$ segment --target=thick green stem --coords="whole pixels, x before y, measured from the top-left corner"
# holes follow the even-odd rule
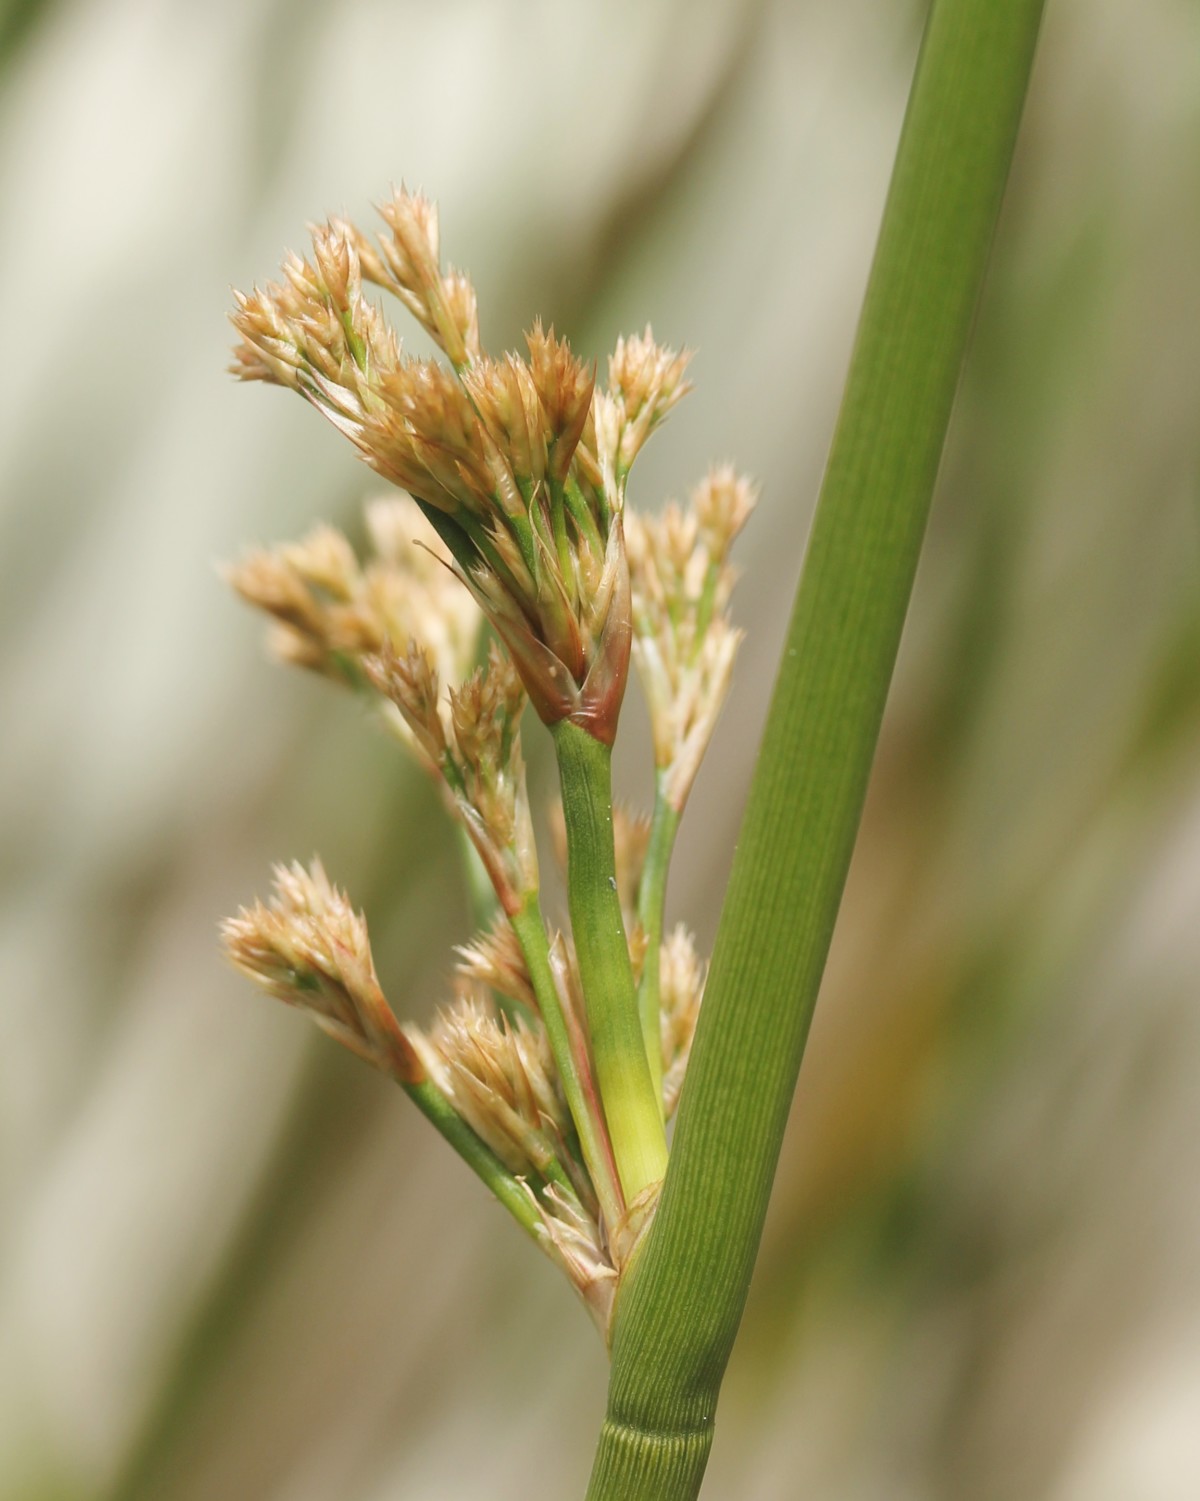
[[[607,1418],[602,1429],[588,1495],[632,1501],[636,1498],[658,1501],[676,1497],[692,1497],[698,1494],[713,1440],[711,1424],[694,1431],[676,1430],[661,1434],[621,1425]]]
[[[580,1036],[563,1010],[551,964],[547,936],[537,892],[528,895],[519,911],[509,919],[521,946],[564,1093],[579,1139],[580,1149],[605,1220],[611,1227],[619,1222],[624,1206],[611,1147],[605,1131],[604,1117],[587,1054],[586,1039]]]
[[[403,1085],[405,1091],[421,1111],[531,1237],[540,1243],[539,1228],[541,1220],[533,1201],[518,1181],[457,1113],[437,1088],[427,1079],[420,1083]]]
[[[568,848],[568,898],[575,947],[591,1038],[595,1073],[622,1188],[627,1202],[664,1177],[667,1155],[661,1108],[653,1087],[642,1031],[615,873],[610,748],[567,720],[554,727]]]
[[[620,1289],[615,1316],[608,1412],[588,1501],[690,1501],[699,1490],[702,1462],[688,1468],[671,1459],[711,1427],[722,1376],[742,1313],[795,1081],[851,855],[953,399],[1003,191],[1034,51],[1043,0],[933,0],[910,99],[847,383],[736,854],[682,1099],[670,1165],[654,1222]],[[638,1467],[621,1457],[628,1451],[648,1456]]]
[[[647,851],[638,893],[638,916],[647,944],[638,993],[640,1020],[655,1095],[662,1106],[662,1052],[660,1018],[660,952],[663,932],[667,875],[680,817],[665,796],[663,776],[660,772]]]

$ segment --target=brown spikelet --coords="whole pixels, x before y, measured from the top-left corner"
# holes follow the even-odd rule
[[[473,287],[462,273],[451,269],[443,276],[440,267],[439,227],[436,203],[402,187],[378,209],[391,234],[381,235],[377,253],[373,247],[363,256],[364,276],[393,292],[435,340],[456,368],[463,368],[480,353],[476,300]]]
[[[494,445],[507,456],[510,470],[519,490],[540,486],[546,473],[547,443],[534,376],[529,366],[511,353],[500,360],[483,359],[475,363],[463,376],[464,385]]]
[[[318,859],[306,868],[297,863],[275,869],[275,892],[268,904],[258,903],[222,923],[221,934],[226,953],[234,965],[272,995],[290,1005],[306,1009],[321,1028],[358,1055],[406,1085],[416,1083],[424,1077],[418,1057],[383,996],[375,972],[365,921],[350,905],[344,894],[330,883]]]
[[[538,319],[527,336],[532,380],[544,417],[547,435],[548,465],[551,478],[560,485],[566,477],[590,409],[596,371],[587,367],[574,356],[565,340],[557,339],[552,328],[546,333]]]
[[[452,1003],[442,1010],[430,1030],[413,1033],[413,1042],[429,1073],[450,1103],[514,1174],[550,1177],[568,1129],[566,1110],[558,1090],[552,1057],[541,1024],[507,1020],[496,1013],[478,986],[464,985]]]
[[[395,705],[427,768],[440,778],[450,809],[464,826],[482,860],[506,913],[516,913],[525,895],[537,887],[537,862],[519,734],[519,722],[526,698],[520,681],[502,649],[492,642],[487,663],[445,695],[429,655],[417,647],[402,655],[387,649],[362,661],[370,682]]]
[[[638,453],[652,433],[690,388],[684,377],[691,352],[670,350],[656,343],[649,324],[644,333],[619,339],[609,363],[608,391],[619,412],[620,433],[616,453],[616,463],[619,474],[627,473]]]
[[[661,1035],[663,1052],[663,1092],[665,1113],[668,1119],[674,1114],[686,1070],[706,977],[706,968],[698,959],[691,934],[681,923],[670,933],[661,947],[660,958]]]
[[[534,1013],[539,1009],[523,950],[508,919],[501,914],[490,928],[477,934],[470,942],[456,947],[456,970],[465,980],[483,985]]]
[[[668,801],[677,812],[682,810],[728,690],[741,633],[730,624],[726,611],[735,575],[728,561],[729,548],[756,501],[753,486],[727,468],[714,469],[693,493],[687,511],[672,503],[656,518],[628,514],[626,528],[634,620],[633,652],[649,705],[656,764],[664,776]]]
[[[543,1246],[552,1259],[561,1267],[576,1290],[605,1341],[609,1341],[613,1308],[618,1282],[618,1273],[595,1220],[553,1186],[540,1197],[530,1193],[542,1218]]]
[[[403,656],[414,648],[426,654],[439,678],[452,684],[463,678],[476,654],[482,617],[476,604],[451,571],[447,552],[417,505],[408,496],[397,494],[368,504],[367,521],[375,552],[361,565],[345,536],[330,526],[318,526],[297,542],[251,552],[223,572],[241,597],[272,617],[274,624],[268,641],[275,656],[359,688],[366,682],[365,658],[387,652]]]
[[[448,748],[447,735],[440,704],[441,687],[436,668],[429,653],[418,643],[410,642],[403,651],[396,651],[390,643],[384,643],[379,652],[363,656],[363,667],[372,685],[398,709],[426,766],[432,771],[440,771]]]

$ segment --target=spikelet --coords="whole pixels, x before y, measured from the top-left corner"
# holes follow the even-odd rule
[[[450,568],[450,556],[416,503],[407,495],[395,492],[369,500],[365,509],[366,525],[375,552],[364,568],[364,608],[383,623],[381,638],[398,650],[407,642],[420,642],[435,664],[441,680],[454,686],[469,673],[478,654],[483,618],[475,601],[464,591]]]
[[[706,978],[706,968],[698,959],[691,934],[681,923],[669,934],[660,949],[660,1028],[662,1041],[664,1110],[668,1120],[674,1114],[685,1074]]]
[[[368,1062],[406,1084],[418,1083],[424,1074],[419,1059],[384,998],[375,971],[364,918],[353,910],[344,894],[330,883],[320,862],[314,859],[308,869],[298,864],[275,867],[275,893],[267,904],[257,903],[222,923],[221,936],[227,955],[236,966],[270,994],[288,1004],[305,1009],[323,1030]]]
[[[375,545],[374,555],[361,565],[346,537],[330,526],[319,525],[297,542],[252,551],[224,570],[225,578],[242,598],[272,618],[268,644],[276,657],[356,688],[366,684],[362,658],[388,647],[403,653],[417,642],[435,664],[441,678],[455,684],[466,674],[476,651],[483,616],[450,572],[448,554],[416,504],[406,495],[368,503],[366,523]]]
[[[506,913],[516,913],[526,895],[538,887],[538,868],[518,726],[525,700],[522,684],[501,649],[493,641],[485,664],[444,698],[436,667],[427,652],[415,645],[402,655],[387,647],[362,661],[371,684],[394,705],[425,765],[441,781],[449,807],[472,839]]]
[[[478,933],[469,943],[455,947],[456,972],[465,981],[482,985],[533,1013],[538,1011],[538,1003],[523,950],[507,917],[500,914],[488,930]]]
[[[635,623],[633,653],[649,706],[656,761],[670,806],[681,813],[727,693],[741,633],[733,628],[726,612],[735,576],[727,560],[729,548],[755,503],[754,488],[727,466],[715,468],[693,493],[687,512],[671,503],[658,518],[627,516],[627,542]]]
[[[441,1010],[429,1031],[413,1030],[412,1042],[428,1074],[452,1106],[514,1175],[553,1181],[565,1174],[567,1114],[558,1089],[552,1057],[541,1024],[520,1019],[514,1022],[496,1014],[481,987],[463,984],[451,1005]]]
[[[618,439],[614,459],[617,474],[624,478],[648,438],[691,387],[684,378],[691,352],[670,350],[655,343],[651,327],[647,325],[644,333],[619,339],[609,362],[608,392],[617,409]]]
[[[554,1186],[539,1198],[529,1191],[540,1214],[543,1246],[547,1253],[565,1272],[607,1343],[609,1339],[613,1307],[618,1281],[618,1273],[604,1244],[595,1220]]]
[[[411,193],[402,186],[379,210],[390,232],[379,236],[376,248],[352,224],[344,227],[359,252],[363,277],[392,292],[435,340],[456,368],[467,364],[480,353],[475,292],[468,279],[451,267],[444,275],[440,268],[438,211],[436,205],[419,193]]]

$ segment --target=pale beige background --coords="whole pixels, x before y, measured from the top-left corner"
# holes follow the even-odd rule
[[[446,251],[476,277],[486,340],[502,348],[540,311],[594,356],[641,323],[696,349],[696,391],[640,464],[634,499],[651,507],[727,456],[761,477],[765,500],[742,549],[742,674],[687,822],[669,905],[709,939],[831,425],[915,51],[921,6],[852,0],[595,4],[269,0],[11,0],[0,12],[0,1490],[5,1501],[436,1501],[581,1496],[604,1396],[604,1360],[573,1298],[395,1092],[221,967],[214,923],[265,884],[271,860],[320,852],[368,913],[396,1008],[423,1015],[467,919],[433,798],[347,702],[264,663],[255,622],[224,593],[213,561],[326,516],[353,522],[366,472],[301,403],[226,378],[228,287],[267,277],[308,220],[339,209],[360,217],[400,177],[440,198]],[[804,1074],[747,1323],[727,1384],[706,1495],[748,1501],[1188,1501],[1200,1492],[1200,1106],[1200,556],[1197,472],[1200,11],[1181,0],[1051,0],[1024,136],[939,496],[847,907]],[[625,786],[644,788],[640,720],[631,715]]]

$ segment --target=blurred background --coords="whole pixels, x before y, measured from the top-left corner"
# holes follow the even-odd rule
[[[447,1],[5,0],[0,6],[0,1420],[3,1501],[390,1501],[582,1496],[603,1403],[606,1362],[581,1307],[397,1091],[221,964],[216,920],[267,887],[270,862],[316,852],[369,915],[384,983],[400,1014],[424,1018],[442,996],[450,946],[469,932],[454,850],[432,792],[346,697],[265,662],[259,623],[225,591],[213,564],[327,518],[355,528],[368,473],[300,401],[226,377],[230,288],[268,278],[309,221],[338,210],[359,219],[401,178],[441,200],[444,253],[475,276],[488,345],[508,348],[538,312],[593,357],[650,317],[660,338],[696,348],[695,391],[638,465],[633,500],[653,508],[729,457],[763,481],[763,503],[742,544],[740,677],[686,819],[668,905],[709,943],[837,403],[916,50],[924,7],[867,0]],[[1023,136],[943,473],[856,861],[804,1070],[746,1324],[726,1384],[706,1496],[762,1501],[1191,1501],[1200,1491],[1200,487],[1196,419],[1200,394],[1200,10],[1187,0],[1050,0]],[[631,707],[620,775],[630,798],[647,789],[645,723]]]

